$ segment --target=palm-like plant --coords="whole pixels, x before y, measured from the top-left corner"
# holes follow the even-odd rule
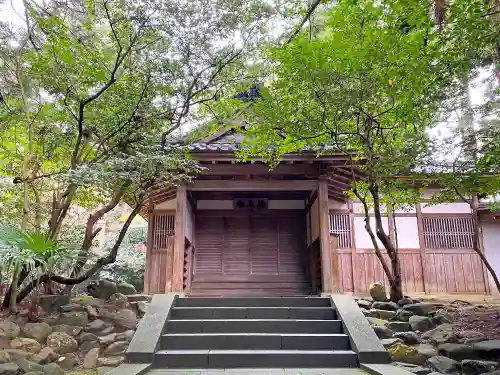
[[[11,282],[10,291],[10,295],[5,297],[10,299],[9,305],[12,312],[15,308],[18,289],[19,285],[25,281],[27,275],[34,275],[36,279],[40,275],[53,273],[70,258],[68,249],[57,242],[40,233],[21,230],[9,227],[4,227],[0,229],[0,274],[8,276]]]

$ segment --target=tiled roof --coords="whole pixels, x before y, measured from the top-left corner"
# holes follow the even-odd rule
[[[208,143],[199,142],[188,145],[188,150],[196,152],[234,152],[239,150],[239,145],[235,144],[223,143]]]
[[[191,144],[187,146],[190,151],[197,152],[232,152],[239,151],[241,145],[236,143],[213,143],[197,142]],[[310,146],[305,146],[301,152],[314,152],[318,150]],[[320,151],[330,150],[334,151],[335,149],[329,146],[323,146],[319,147]]]

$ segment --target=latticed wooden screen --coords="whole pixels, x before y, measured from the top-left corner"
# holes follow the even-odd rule
[[[153,216],[152,247],[154,249],[168,249],[168,237],[174,234],[175,215],[159,215],[157,216]]]
[[[330,213],[329,218],[329,230],[330,234],[334,234],[338,236],[338,249],[348,249],[352,247],[351,229],[350,218],[348,213]]]
[[[473,222],[471,217],[457,217],[447,218],[425,217],[423,219],[423,226],[425,245],[427,249],[471,249],[473,246]]]

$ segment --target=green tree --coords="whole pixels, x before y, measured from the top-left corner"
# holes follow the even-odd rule
[[[4,188],[2,202],[17,211],[8,212],[10,219],[16,219],[22,229],[41,232],[51,240],[57,240],[68,228],[68,218],[80,207],[92,210],[84,225],[84,237],[79,247],[79,255],[68,274],[44,274],[38,279],[72,285],[85,280],[104,266],[115,262],[118,250],[133,219],[140,212],[150,187],[160,183],[175,185],[197,171],[197,164],[186,157],[185,150],[170,143],[180,135],[181,126],[197,120],[192,114],[200,104],[214,100],[213,92],[238,79],[242,59],[259,41],[265,30],[264,24],[276,11],[264,1],[222,1],[205,2],[154,1],[143,3],[100,0],[96,1],[70,2],[63,6],[60,2],[26,2],[25,27],[14,32],[2,24],[0,35],[8,40],[0,52],[2,99],[0,103],[0,126],[2,131],[0,169],[2,176],[9,176],[14,185]],[[133,209],[107,255],[89,263],[89,251],[99,230],[95,225],[101,217],[115,208],[121,200],[128,202]],[[17,300],[24,298],[36,284],[29,269],[21,269],[18,282],[23,285]]]
[[[273,167],[287,152],[299,152],[306,146],[315,148],[319,154],[342,153],[350,157],[349,167],[352,180],[350,186],[344,186],[347,195],[361,201],[364,207],[365,225],[391,287],[391,299],[396,301],[402,297],[401,270],[397,247],[383,226],[384,209],[393,210],[417,202],[420,193],[413,179],[396,179],[395,176],[408,175],[409,170],[427,155],[428,143],[427,131],[449,108],[476,61],[469,56],[479,52],[484,45],[464,49],[461,43],[472,38],[472,33],[457,37],[457,25],[468,19],[476,36],[486,34],[491,22],[482,15],[487,6],[477,1],[465,8],[465,2],[459,2],[453,10],[453,26],[438,28],[429,15],[428,1],[343,1],[326,12],[322,30],[313,37],[305,33],[293,39],[291,43],[269,50],[268,58],[271,63],[272,78],[261,91],[263,98],[243,105],[243,116],[249,123],[242,159],[255,154],[264,157]],[[387,263],[382,247],[389,258]],[[373,211],[374,221],[369,219]]]

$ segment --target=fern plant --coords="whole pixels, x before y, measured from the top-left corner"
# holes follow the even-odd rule
[[[12,312],[15,308],[19,286],[24,282],[30,282],[35,281],[38,287],[40,283],[39,276],[46,274],[53,274],[59,270],[72,259],[71,252],[63,244],[49,238],[45,235],[37,232],[24,231],[14,228],[5,226],[0,229],[0,273],[3,278],[10,280],[10,297],[9,305]],[[33,275],[34,280],[26,280],[26,275]]]

